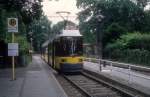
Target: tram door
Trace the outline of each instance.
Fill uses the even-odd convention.
[[[7,50],[7,45],[4,41],[0,41],[0,68],[4,68],[6,64]]]

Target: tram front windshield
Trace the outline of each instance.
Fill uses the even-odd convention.
[[[58,56],[81,56],[83,53],[82,37],[62,37],[61,39],[56,41],[55,46],[55,55]]]

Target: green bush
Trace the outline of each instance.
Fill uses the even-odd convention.
[[[27,41],[26,37],[18,35],[17,37],[16,35],[15,43],[16,41],[19,45],[19,55],[16,61],[19,63],[16,65],[21,66],[27,66],[27,63],[28,65],[30,61],[31,63],[31,55],[29,55],[29,50],[30,46],[28,42]]]
[[[16,42],[20,43],[19,44],[19,52],[21,55],[25,55],[29,54],[29,50],[30,46],[28,42],[27,41],[26,37],[22,36],[17,36],[16,38]]]
[[[125,46],[127,47],[125,48],[134,49],[139,49],[150,50],[150,34],[146,34],[136,33],[129,33],[129,34],[121,36],[121,39],[117,41],[120,41],[124,43],[125,44],[127,44]]]
[[[124,27],[121,26],[117,23],[112,23],[112,24],[108,26],[104,33],[103,40],[103,42],[104,44],[111,43],[119,38],[119,37],[127,32]]]
[[[129,33],[121,36],[120,39],[119,39],[115,41],[113,42],[115,43],[110,43],[104,48],[108,50],[117,49],[142,49],[150,51],[150,34],[143,34],[136,32],[138,33]]]
[[[129,49],[125,50],[121,50],[117,49],[118,50],[115,50],[111,53],[110,58],[116,61],[119,61],[129,63],[141,65],[145,65],[150,66],[150,59],[149,61],[150,56],[150,52],[146,50],[142,50],[136,49],[133,50]]]
[[[149,65],[150,63],[150,59],[149,61],[150,55],[150,34],[133,33],[129,33],[125,35],[122,35],[120,38],[120,39],[117,40],[113,43],[108,44],[105,48],[104,50],[105,52],[105,57],[108,58],[118,61],[121,61],[131,63],[138,64]]]

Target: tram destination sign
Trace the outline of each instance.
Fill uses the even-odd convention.
[[[18,19],[16,18],[8,18],[8,32],[13,32],[11,33],[18,32]]]

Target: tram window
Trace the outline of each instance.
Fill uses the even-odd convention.
[[[77,39],[76,44],[77,48],[76,46],[75,53],[78,55],[82,55],[83,53],[83,52],[82,39],[80,38],[81,39]]]
[[[75,38],[69,37],[70,38],[66,37],[68,38],[63,38],[58,41],[55,42],[55,55],[58,56],[65,56],[78,55],[82,55],[83,51],[82,42],[82,38],[78,37],[80,38],[76,37],[73,37]]]

